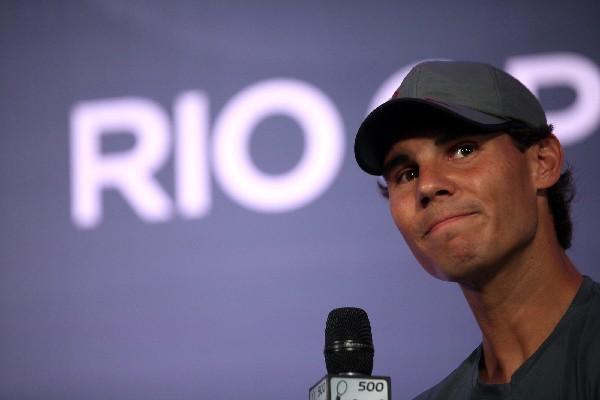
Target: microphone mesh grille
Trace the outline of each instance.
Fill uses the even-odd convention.
[[[360,308],[346,307],[332,310],[329,314],[326,325],[325,334],[325,348],[324,352],[327,370],[329,374],[348,373],[356,373],[370,375],[373,367],[373,359],[374,353],[370,323],[366,312]]]

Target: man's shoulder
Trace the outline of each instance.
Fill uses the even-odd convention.
[[[578,315],[579,323],[577,335],[585,337],[588,336],[594,342],[600,343],[600,320],[600,284],[597,282],[586,276],[583,283],[581,297],[577,302],[576,306]]]
[[[546,353],[550,350],[554,351],[558,350],[562,355],[559,362],[570,368],[577,363],[572,370],[579,371],[583,380],[582,391],[589,398],[600,399],[600,345],[600,284],[586,276],[580,291],[569,313],[570,317],[559,332],[560,340],[553,340],[554,345],[546,348]],[[439,383],[417,396],[415,400],[461,399],[469,398],[476,383],[476,369],[479,363],[481,347],[479,347],[445,378]],[[550,363],[537,361],[537,367],[550,366],[552,370],[557,370],[558,365],[554,362]],[[534,375],[529,374],[529,379]]]
[[[468,398],[468,394],[472,392],[474,379],[474,371],[477,367],[479,362],[481,348],[478,347],[453,371],[445,378],[437,384],[419,395],[413,400],[461,399]]]
[[[588,289],[584,303],[585,307],[584,316],[581,327],[579,349],[582,356],[585,358],[586,364],[595,368],[596,372],[600,371],[600,284],[587,277],[584,279],[588,280]]]
[[[584,276],[584,279],[589,282],[589,296],[592,309],[596,311],[600,311],[600,283],[587,276]],[[595,316],[598,317],[598,315]]]

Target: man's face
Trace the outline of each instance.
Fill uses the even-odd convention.
[[[533,173],[535,159],[529,151],[521,152],[515,147],[507,134],[476,134],[472,135],[448,134],[428,131],[401,139],[390,148],[384,161],[385,177],[388,184],[390,209],[394,221],[417,259],[428,272],[440,279],[467,283],[480,281],[507,262],[533,240],[537,227],[537,189],[534,182]]]

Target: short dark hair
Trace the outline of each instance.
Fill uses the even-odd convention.
[[[546,190],[546,194],[552,217],[557,239],[561,247],[565,250],[571,248],[572,236],[572,222],[570,212],[570,206],[575,194],[575,189],[571,167],[567,166],[565,170],[561,174],[557,182]],[[506,133],[510,136],[513,143],[519,150],[523,152],[530,147],[553,134],[553,127],[550,123],[536,128],[527,127],[511,128],[506,129]],[[380,192],[385,198],[389,198],[388,187],[380,179],[376,182]]]

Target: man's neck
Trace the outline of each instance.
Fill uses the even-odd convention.
[[[582,281],[581,276],[560,246],[544,246],[544,252],[531,247],[502,267],[495,276],[479,286],[461,285],[465,297],[480,327],[483,337],[483,361],[480,367],[480,378],[487,383],[509,383],[513,374],[539,347],[552,332],[570,305]]]

